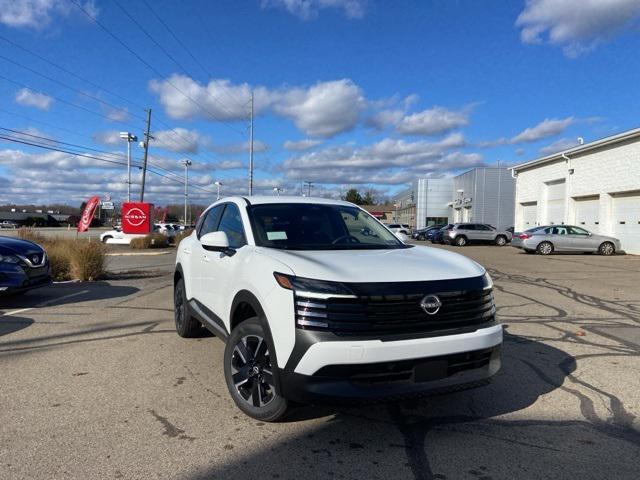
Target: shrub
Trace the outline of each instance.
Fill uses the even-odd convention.
[[[72,279],[71,268],[71,250],[68,245],[70,241],[54,241],[47,243],[45,247],[51,267],[52,276],[54,281],[63,281]]]
[[[137,237],[131,240],[130,247],[134,249],[164,248],[168,246],[168,237],[162,234],[156,233],[152,233],[142,237]]]
[[[103,244],[96,242],[77,240],[71,242],[71,270],[72,277],[81,281],[92,281],[97,279],[105,273],[105,248]]]

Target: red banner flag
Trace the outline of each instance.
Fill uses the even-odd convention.
[[[81,218],[78,224],[77,231],[79,232],[83,232],[88,230],[90,226],[95,211],[97,207],[100,202],[100,196],[93,196],[87,203],[82,213]]]

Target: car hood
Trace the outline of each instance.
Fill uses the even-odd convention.
[[[35,253],[39,254],[43,252],[43,248],[33,242],[12,237],[0,236],[0,253],[26,255]]]
[[[323,280],[355,283],[374,282],[400,282],[442,280],[475,277],[484,274],[485,269],[477,263],[462,255],[440,249],[419,246],[405,249],[373,250],[296,251],[258,247],[262,253],[288,266],[296,276]]]

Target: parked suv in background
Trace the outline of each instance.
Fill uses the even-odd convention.
[[[470,243],[491,243],[502,247],[512,240],[512,234],[505,230],[498,230],[494,227],[490,225],[477,223],[457,223],[443,232],[443,243],[459,246],[464,246]]]
[[[412,231],[411,227],[407,224],[388,224],[390,225],[386,225],[388,229],[392,231],[395,234],[401,233],[405,235],[410,236]]]
[[[429,232],[440,229],[441,228],[445,226],[443,225],[432,225],[418,230],[415,230],[411,237],[416,240],[427,240],[429,237]]]
[[[290,402],[386,398],[435,391],[447,391],[483,384],[499,370],[501,361],[502,326],[497,323],[491,279],[483,267],[466,257],[447,251],[405,245],[367,212],[347,202],[298,197],[235,197],[217,201],[202,214],[193,233],[179,243],[174,278],[175,325],[179,336],[196,337],[202,324],[226,343],[223,363],[228,392],[242,412],[265,421],[274,421],[284,416]]]
[[[21,294],[29,290],[51,284],[51,275],[49,262],[45,250],[39,245],[33,242],[12,237],[0,236],[0,295],[16,295]]]

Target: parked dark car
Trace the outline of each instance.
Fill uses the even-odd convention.
[[[33,242],[12,237],[0,236],[0,295],[15,295],[23,293],[29,290],[47,285],[51,282],[50,264],[45,251],[41,246]]]
[[[453,224],[449,224],[433,232],[431,240],[432,243],[436,243],[443,244],[445,240],[443,240],[445,232],[453,228]]]
[[[412,234],[412,238],[416,240],[427,240],[430,231],[441,229],[445,225],[432,225],[427,227],[417,230]]]

